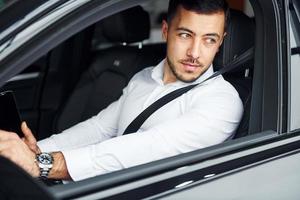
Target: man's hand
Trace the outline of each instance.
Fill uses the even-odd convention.
[[[36,153],[29,148],[28,146],[16,133],[4,131],[0,130],[0,156],[1,156],[5,157],[13,162],[22,168],[34,177],[38,177],[39,175],[39,169],[36,163],[35,164]]]
[[[27,122],[22,122],[21,127],[22,133],[23,131],[24,137],[22,139],[32,151],[36,153],[36,154],[41,153],[41,152],[38,146],[37,147],[37,143],[36,139],[29,128],[28,127],[26,123]]]
[[[5,157],[13,162],[22,168],[27,172],[34,177],[38,177],[40,175],[40,171],[38,166],[36,162],[36,154],[41,152],[37,144],[37,142],[31,131],[27,126],[24,121],[21,126],[22,131],[24,134],[24,138],[21,139],[16,133],[0,130],[0,156]],[[63,154],[60,152],[53,152],[52,155],[54,158],[53,168],[51,169],[49,174],[49,178],[70,180],[71,178],[68,172],[65,160]]]

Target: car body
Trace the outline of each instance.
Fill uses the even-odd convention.
[[[300,107],[297,103],[300,99],[300,93],[297,87],[299,83],[300,3],[295,0],[250,0],[255,18],[254,70],[252,76],[252,90],[248,133],[247,136],[188,153],[88,179],[63,185],[48,187],[24,174],[5,160],[1,160],[2,165],[8,166],[10,176],[15,176],[19,179],[1,178],[1,188],[7,188],[3,192],[7,198],[20,198],[26,193],[26,198],[73,199],[226,199],[298,199],[300,193],[297,186],[300,181],[299,169],[300,163],[299,155],[300,139]],[[140,1],[110,0],[56,0],[32,2],[28,1],[17,1],[6,9],[14,12],[0,11],[0,17],[9,16],[5,22],[1,22],[0,45],[0,84],[3,90],[11,90],[15,91],[22,118],[27,120],[39,139],[45,138],[58,129],[53,127],[57,114],[68,98],[83,71],[88,57],[79,57],[86,52],[81,50],[86,46],[86,38],[90,38],[89,27],[108,16],[134,6],[155,1],[147,0]],[[21,183],[27,183],[26,191],[23,192]],[[8,171],[2,171],[2,177]],[[11,13],[17,13],[14,17]]]

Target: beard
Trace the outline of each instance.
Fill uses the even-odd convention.
[[[189,78],[184,77],[184,74],[179,74],[181,73],[177,71],[174,63],[170,60],[168,56],[167,57],[167,62],[170,69],[172,73],[176,78],[176,79],[185,83],[191,83],[198,79],[205,71],[199,74],[198,76]],[[181,62],[194,63],[195,61],[195,60],[189,59],[184,59],[186,60],[181,60]],[[200,62],[196,60],[196,61],[195,65],[196,63],[199,67],[203,67],[204,65],[200,63]],[[188,72],[190,71],[186,72],[191,74],[194,72]]]

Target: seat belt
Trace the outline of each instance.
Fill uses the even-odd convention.
[[[137,132],[142,125],[155,111],[183,94],[206,81],[225,73],[231,71],[239,66],[244,63],[248,61],[253,57],[254,51],[254,47],[251,47],[232,61],[227,64],[225,64],[222,68],[211,75],[211,76],[199,83],[180,88],[169,93],[159,99],[153,103],[149,106],[132,121],[125,130],[123,134],[123,135]]]

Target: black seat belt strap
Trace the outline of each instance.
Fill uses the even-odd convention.
[[[248,61],[253,57],[254,49],[252,46],[251,48],[246,51],[231,62],[227,64],[222,68],[216,72],[206,79],[199,83],[180,88],[169,93],[159,99],[149,106],[132,121],[125,130],[123,134],[123,135],[131,133],[137,132],[142,125],[147,119],[152,114],[157,110],[168,103],[185,93],[195,87],[199,85],[208,80],[225,73],[231,71],[242,64]]]

